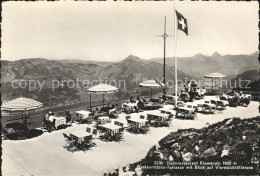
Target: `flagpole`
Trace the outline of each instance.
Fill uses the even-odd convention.
[[[176,17],[176,13],[175,4],[174,2],[174,51],[175,67],[175,101],[176,99],[175,103],[175,107],[177,107],[177,64],[176,49],[177,39],[176,32],[177,34],[176,29],[177,25],[176,24],[176,19],[177,21]]]

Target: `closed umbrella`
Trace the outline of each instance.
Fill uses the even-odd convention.
[[[214,72],[213,73],[206,75],[205,74],[205,78],[211,78],[212,80],[212,93],[213,95],[214,83],[214,79],[217,79],[225,77],[226,76],[220,73]]]
[[[19,97],[20,98],[16,98],[9,101],[3,102],[3,104],[1,106],[1,111],[16,112],[22,112],[22,121],[23,119],[23,114],[24,112],[37,109],[43,106],[43,104],[35,100],[29,98]]]
[[[111,85],[105,84],[101,84],[94,86],[86,90],[90,93],[90,111],[91,109],[91,93],[100,94],[102,94],[103,96],[103,108],[104,106],[104,95],[109,93],[114,93],[118,91],[118,88]]]
[[[156,81],[154,80],[149,80],[145,81],[139,84],[140,87],[147,87],[151,88],[151,99],[152,97],[152,88],[163,88],[164,86],[164,84]]]

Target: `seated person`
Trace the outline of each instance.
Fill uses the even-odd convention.
[[[228,98],[227,93],[226,95],[226,91],[220,96],[224,99],[227,100]]]
[[[67,110],[65,111],[66,117],[66,123],[70,122],[72,119],[71,115],[69,110]]]
[[[130,98],[130,102],[133,103],[134,103],[134,100],[132,96]]]

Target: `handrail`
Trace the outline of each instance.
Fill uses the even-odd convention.
[[[44,116],[45,114],[46,113],[42,113],[40,114],[32,115],[27,117],[27,119],[28,119],[39,116]],[[21,120],[23,118],[17,118],[13,119],[3,120],[3,122],[5,122],[17,120]],[[94,107],[98,107],[103,106],[103,104],[100,104],[92,106],[92,109]],[[72,109],[69,110],[72,111],[83,109],[84,108],[74,108]],[[53,113],[57,113],[64,112],[64,110],[60,111],[56,111]],[[104,106],[108,106],[112,103],[105,103]],[[3,116],[2,114],[2,117],[6,117],[11,115],[7,115]],[[85,108],[88,109],[89,109],[89,107]],[[18,116],[17,114],[16,116]]]

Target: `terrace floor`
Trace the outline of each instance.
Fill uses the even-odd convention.
[[[212,114],[213,115],[198,114],[198,120],[185,120],[173,119],[172,123],[174,127],[151,128],[151,134],[144,135],[140,134],[133,134],[126,132],[124,134],[124,141],[120,142],[104,142],[98,139],[94,139],[94,142],[98,145],[87,152],[79,151],[72,153],[63,148],[65,142],[62,133],[69,133],[76,130],[86,130],[87,124],[75,124],[71,127],[50,133],[46,132],[38,137],[30,139],[17,141],[6,140],[2,141],[2,175],[60,175],[64,176],[69,175],[82,175],[101,176],[104,172],[108,172],[125,165],[131,163],[138,161],[146,155],[150,147],[154,145],[162,138],[168,134],[179,129],[194,128],[202,128],[208,125],[207,123],[212,124],[223,120],[223,119],[232,117],[249,118],[259,116],[258,108],[259,102],[251,102],[248,107],[239,107],[235,108],[229,107],[220,113]],[[120,114],[119,119],[124,120],[125,114]],[[211,99],[215,97],[206,97],[206,99]]]

